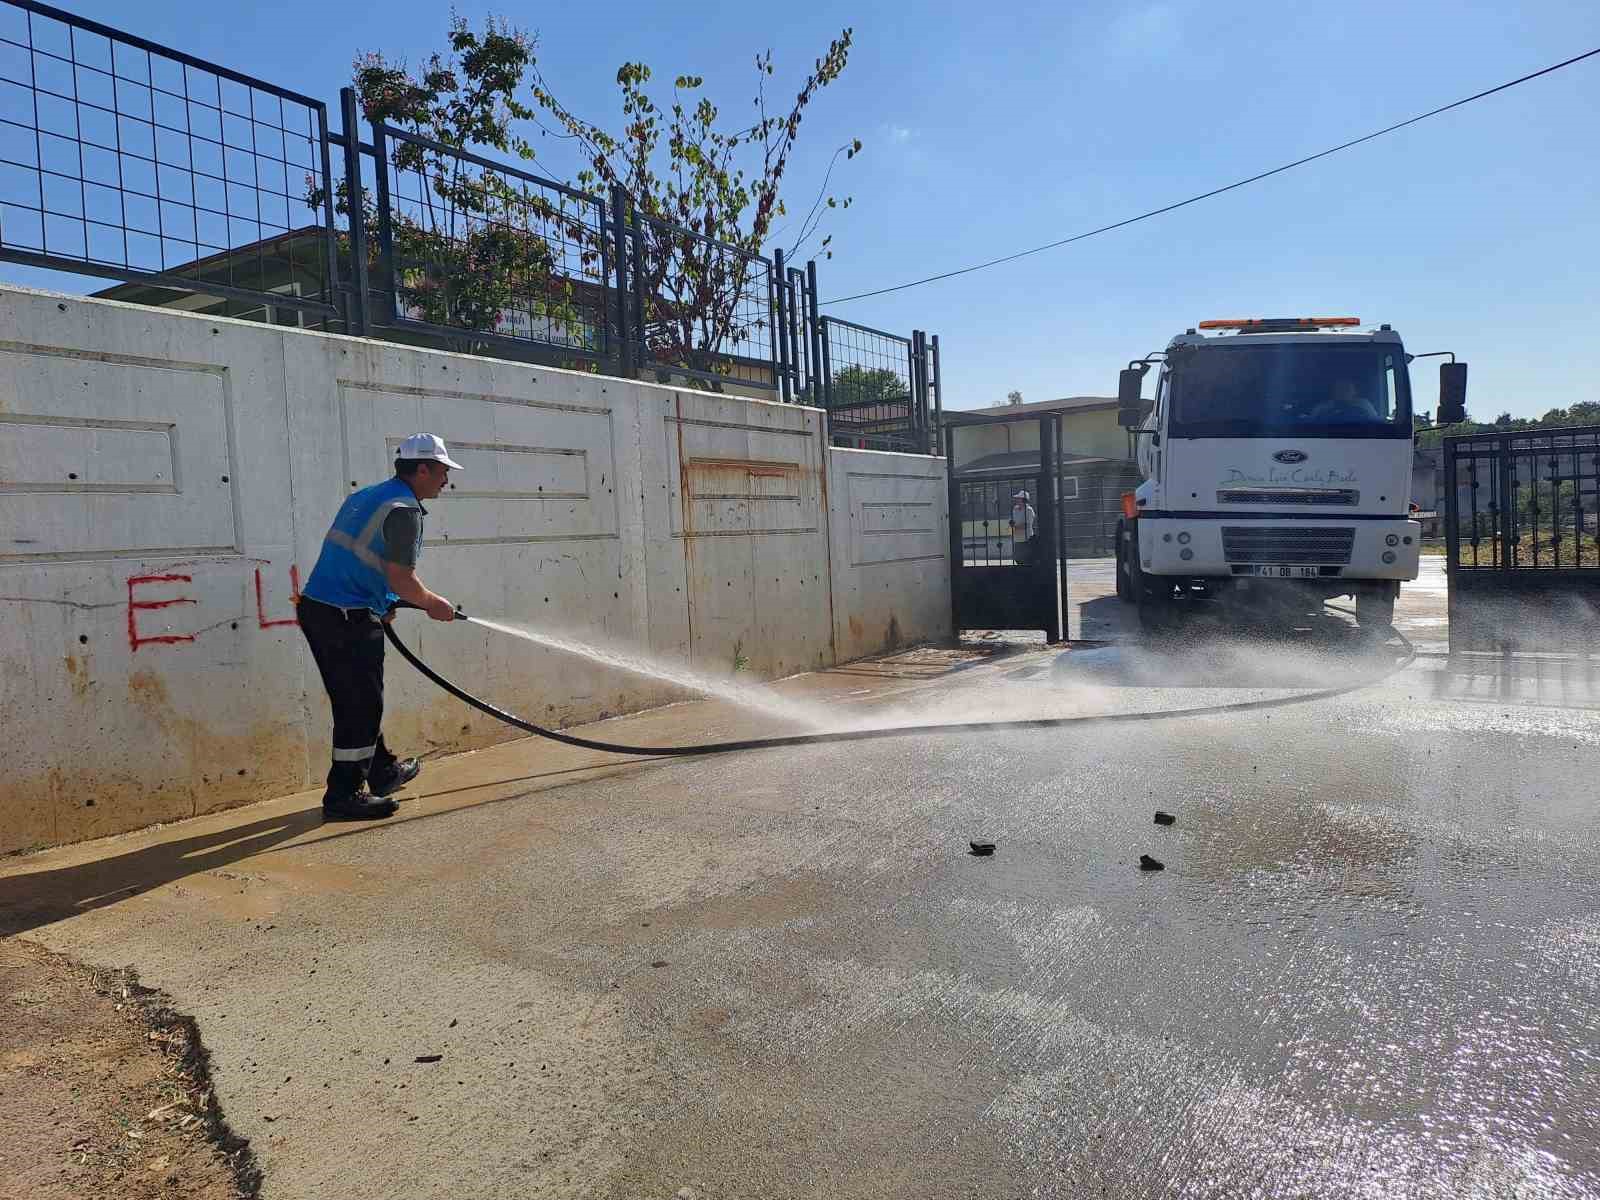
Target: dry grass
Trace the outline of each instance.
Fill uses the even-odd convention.
[[[1534,568],[1549,568],[1600,567],[1600,544],[1594,535],[1586,534],[1581,537],[1573,533],[1566,533],[1557,543],[1548,537],[1540,537],[1536,548],[1532,537],[1522,538],[1514,547],[1514,566]],[[1482,539],[1476,549],[1469,541],[1463,540],[1460,546],[1460,562],[1464,567],[1490,567],[1501,565],[1496,559],[1495,543],[1489,539]],[[1436,553],[1444,553],[1444,543],[1439,543]]]

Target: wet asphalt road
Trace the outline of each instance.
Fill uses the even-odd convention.
[[[95,961],[134,962],[197,1017],[216,1056],[218,1094],[267,1167],[266,1197],[1081,1197],[1600,1197],[1600,670],[1466,668],[1426,657],[1380,686],[1339,699],[1255,713],[1068,731],[928,737],[660,764],[250,858],[33,932]],[[1335,628],[1251,646],[1034,652],[952,677],[914,703],[944,716],[1189,706],[1344,681],[1389,661]],[[972,837],[999,844],[991,859],[965,853]],[[477,756],[480,771],[512,771],[511,761]],[[1141,852],[1165,861],[1162,873],[1137,870]]]

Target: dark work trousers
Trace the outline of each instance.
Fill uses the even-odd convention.
[[[342,798],[360,791],[371,776],[393,772],[395,759],[384,744],[381,732],[383,705],[385,639],[381,622],[366,609],[346,611],[303,596],[298,606],[299,623],[315,659],[331,703],[333,719],[332,763],[327,782],[329,795]]]

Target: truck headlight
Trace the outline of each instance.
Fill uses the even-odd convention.
[[[1191,535],[1187,532],[1180,532],[1177,536],[1177,540],[1180,545],[1188,545],[1191,540]]]
[[[1194,556],[1194,550],[1187,548],[1180,550],[1180,559],[1184,561],[1192,560]]]
[[[1396,560],[1396,553],[1392,550],[1385,550],[1382,555],[1382,561],[1386,564],[1393,564]]]
[[[1391,547],[1396,546],[1399,542],[1399,536],[1393,533],[1389,533],[1385,539],[1386,545]]]

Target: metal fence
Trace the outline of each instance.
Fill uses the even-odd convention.
[[[1445,439],[1446,538],[1450,567],[1457,571],[1600,571],[1600,426],[1469,435]]]
[[[1459,436],[1444,438],[1444,488],[1450,647],[1452,652],[1595,654],[1600,642],[1600,425]]]
[[[31,0],[0,0],[0,261],[125,281],[104,295],[158,305],[187,295],[213,298],[202,311],[296,324],[569,366],[755,392],[829,408],[837,444],[926,452],[938,449],[938,339],[886,333],[818,314],[815,262],[799,268],[642,212],[620,187],[600,197],[380,121],[363,141],[354,90],[341,92],[341,131],[332,131],[322,102]]]
[[[1132,489],[1138,482],[1137,470],[1120,464],[1097,462],[1084,464],[1064,461],[1057,485],[1058,517],[1063,553],[1070,558],[1108,557],[1114,553],[1117,522],[1121,515],[1121,493]],[[1010,522],[1013,499],[1019,491],[1028,491],[1031,503],[1037,506],[1038,475],[1032,473],[960,478],[964,561],[970,565],[1004,565],[1014,561]]]
[[[938,388],[938,340],[914,330],[910,338],[830,316],[821,316],[818,323],[822,407],[828,411],[830,432],[835,444],[864,448],[929,453],[935,451],[940,423]]]
[[[1020,562],[1012,521],[1016,495],[1026,491],[1029,505],[1037,505],[1038,474],[1011,477],[961,481],[959,511],[961,526],[962,564],[973,566],[999,566],[1014,565]],[[1033,520],[1037,524],[1037,508]]]
[[[634,316],[627,321],[625,334],[638,349],[637,367],[709,382],[730,382],[779,392],[778,316],[773,262],[740,247],[639,212],[630,202],[619,197],[619,205],[629,208],[628,231],[631,251],[628,260]]]
[[[381,123],[373,128],[376,183],[377,276],[370,286],[383,300],[377,319],[397,328],[465,335],[488,344],[535,344],[603,359],[610,351],[607,286],[611,278],[605,203],[555,182]],[[368,221],[365,202],[359,218]]]
[[[324,236],[303,237],[306,225],[326,232],[333,219],[329,200],[306,219],[306,193],[327,193],[329,162],[326,109],[322,102],[29,0],[0,3],[0,257],[23,264],[249,300],[270,292],[277,305],[330,314],[334,312],[332,243]]]

